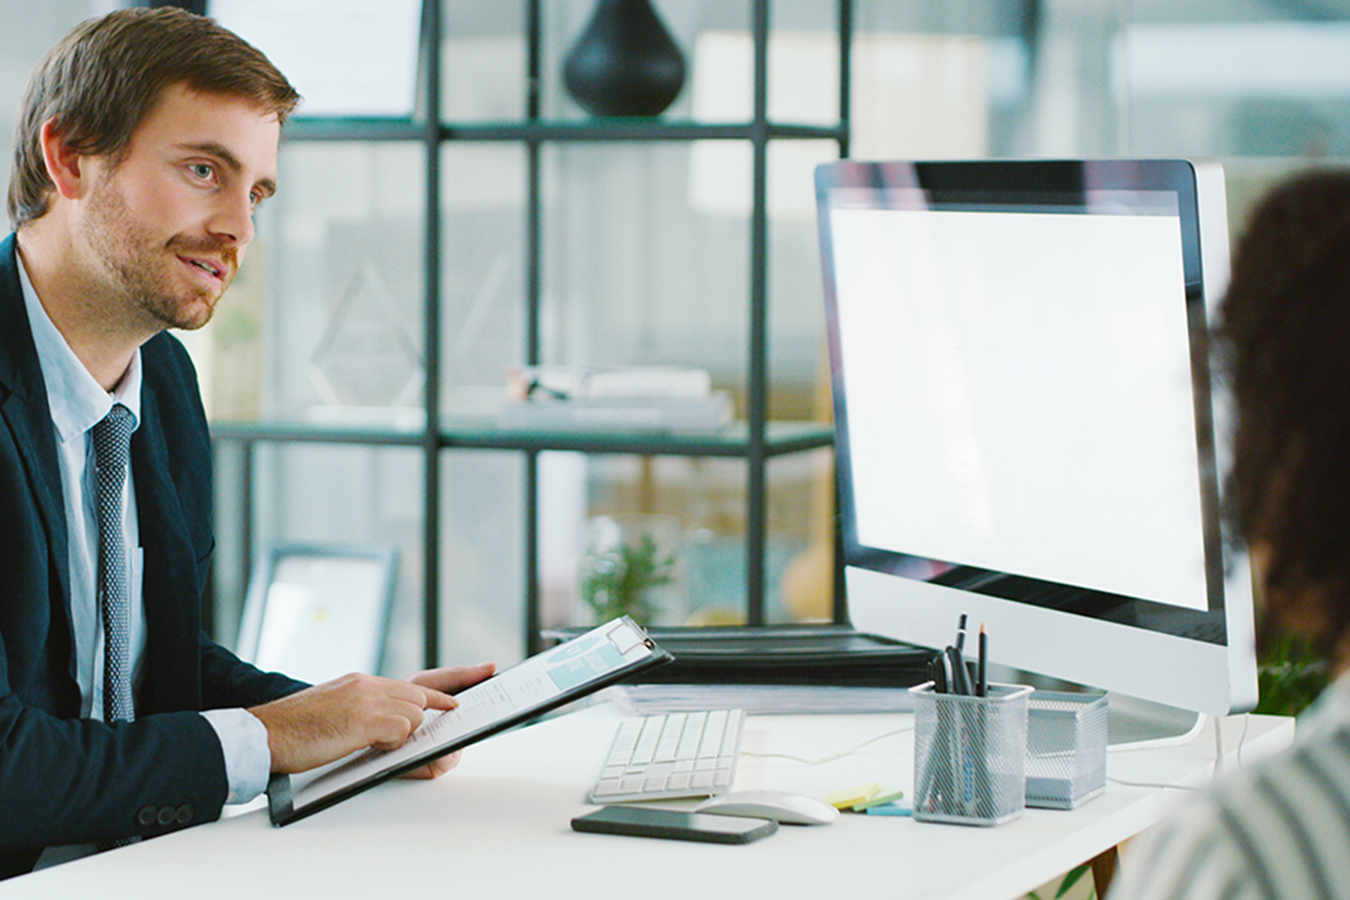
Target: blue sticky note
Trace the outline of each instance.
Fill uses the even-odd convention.
[[[908,817],[912,815],[912,811],[911,807],[892,802],[870,807],[865,810],[865,814],[869,815],[892,816],[899,816]]]

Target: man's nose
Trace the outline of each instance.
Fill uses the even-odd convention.
[[[228,238],[236,247],[242,247],[251,242],[255,234],[253,221],[254,205],[250,191],[231,191],[226,194],[222,194],[220,203],[208,225],[208,229],[215,235]]]

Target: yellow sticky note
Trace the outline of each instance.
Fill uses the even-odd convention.
[[[831,794],[825,798],[826,802],[841,810],[849,808],[856,804],[868,801],[880,791],[880,786],[876,783],[870,783],[842,790]]]

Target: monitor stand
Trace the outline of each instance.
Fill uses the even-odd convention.
[[[1196,738],[1207,718],[1202,714],[1112,691],[1108,693],[1108,746],[1112,748],[1123,747],[1155,747],[1184,744]],[[990,680],[1016,684],[1024,684],[1040,690],[1077,692],[1087,691],[1101,693],[1097,689],[1027,671],[1000,666],[990,666]]]
[[[1203,714],[1157,703],[1113,692],[1108,694],[1108,743],[1111,747],[1132,746],[1162,746],[1185,743],[1196,737],[1204,721]]]

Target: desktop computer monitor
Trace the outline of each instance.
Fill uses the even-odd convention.
[[[1218,715],[1252,708],[1257,698],[1250,573],[1221,516],[1227,428],[1210,365],[1209,328],[1228,275],[1228,240],[1222,171],[1215,164],[1176,160],[1108,161],[836,162],[817,169],[817,192],[833,390],[844,574],[850,620],[856,628],[930,648],[951,644],[960,614],[988,627],[991,662],[1187,710]]]

